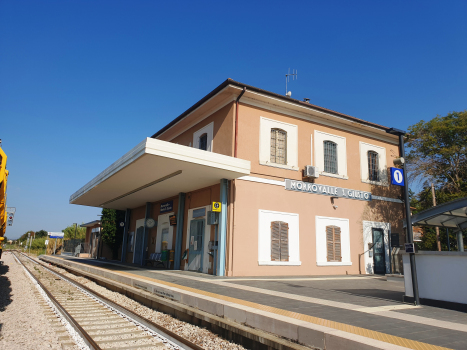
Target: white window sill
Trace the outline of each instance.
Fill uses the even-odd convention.
[[[379,181],[363,180],[362,178],[362,183],[365,183],[373,185],[383,186],[387,187],[390,185],[386,182]]]
[[[283,261],[258,261],[258,265],[263,266],[300,266],[302,262],[298,261],[287,261],[289,262]]]
[[[292,166],[279,164],[268,162],[269,161],[264,162],[260,161],[259,164],[262,165],[279,168],[289,170],[297,171],[299,170],[297,166]]]
[[[317,266],[351,266],[352,264],[352,262],[329,262],[325,261],[327,262],[317,262]]]
[[[324,172],[321,172],[320,175],[325,176],[336,178],[348,180],[348,176],[345,175],[341,175]]]

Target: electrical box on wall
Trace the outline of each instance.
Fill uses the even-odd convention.
[[[208,211],[207,216],[207,225],[217,225],[219,221],[219,214],[218,212]]]

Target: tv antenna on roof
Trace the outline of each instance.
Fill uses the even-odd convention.
[[[285,90],[286,96],[291,97],[291,92],[289,91],[287,91],[287,83],[290,81],[289,78],[291,75],[293,80],[297,79],[298,81],[298,70],[293,70],[292,74],[291,72],[290,74],[290,67],[288,70],[288,74],[285,75],[286,80],[285,81],[286,86]]]

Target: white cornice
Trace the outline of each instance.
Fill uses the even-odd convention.
[[[314,109],[312,105],[309,107],[300,105],[292,101],[287,101],[251,90],[247,90],[240,102],[251,106],[260,108],[287,115],[311,122],[350,132],[374,139],[389,143],[394,145],[398,145],[398,139],[390,134],[386,134],[384,130],[374,126],[368,125],[342,117],[318,109]],[[229,84],[216,94],[188,114],[157,137],[158,139],[163,135],[167,135],[173,127],[190,118],[199,113],[190,123],[177,133],[170,136],[168,141],[170,141],[198,123],[227,105],[229,103],[235,101],[238,96],[242,91],[240,87]],[[206,111],[200,113],[199,110],[223,94],[226,95]]]
[[[283,114],[319,124],[350,132],[374,139],[393,144],[398,146],[398,139],[386,133],[382,130],[375,127],[366,125],[340,117],[328,113],[298,105],[291,102],[284,101],[254,92],[248,90],[244,97],[242,98],[241,103]],[[273,102],[267,102],[257,99],[259,97],[263,99],[269,99]],[[285,106],[291,106],[299,110],[294,110]],[[285,105],[284,107],[274,103],[280,103]]]

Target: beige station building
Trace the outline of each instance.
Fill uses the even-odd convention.
[[[194,105],[153,135],[139,143],[70,197],[70,204],[125,210],[124,236],[119,255],[120,261],[143,266],[157,253],[166,254],[165,268],[195,271],[222,276],[278,276],[391,273],[391,241],[400,237],[400,244],[404,243],[402,188],[390,185],[389,170],[395,158],[399,156],[398,137],[387,132],[390,128],[247,85],[228,79]]]

